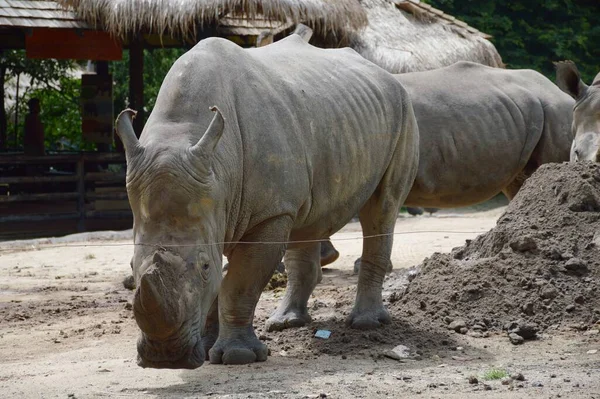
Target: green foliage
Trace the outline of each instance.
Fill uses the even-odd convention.
[[[600,25],[597,20],[600,13],[600,2],[596,0],[517,0],[513,1],[497,0],[425,0],[432,5],[480,30],[493,36],[492,40],[508,68],[527,68],[539,71],[554,81],[555,73],[552,62],[567,59],[574,61],[578,66],[584,80],[589,84],[600,69],[598,65],[598,43],[600,43]]]
[[[492,369],[485,371],[482,377],[485,380],[498,380],[504,378],[508,376],[508,372],[504,369],[492,368]]]
[[[161,85],[167,73],[173,64],[186,50],[184,49],[156,49],[154,50],[144,50],[144,97],[146,117],[149,115],[153,108]],[[110,68],[115,84],[113,90],[115,112],[117,113],[128,106],[129,90],[129,52],[125,50],[122,61],[112,62]]]
[[[80,81],[69,77],[69,72],[78,65],[74,62],[69,60],[41,59],[27,59],[24,51],[12,51],[0,52],[0,62],[5,69],[5,78],[7,82],[11,82],[16,84],[18,75],[22,78],[28,77],[32,85],[24,92],[19,92],[18,111],[19,117],[16,128],[16,137],[14,136],[15,128],[14,120],[11,119],[7,125],[7,131],[12,140],[9,144],[13,149],[22,148],[24,120],[28,110],[27,101],[33,97],[39,98],[41,109],[40,117],[44,125],[46,148],[51,150],[62,149],[68,150],[93,149],[93,144],[84,143],[81,137],[81,122],[79,110],[79,101]],[[9,113],[15,113],[16,101]]]

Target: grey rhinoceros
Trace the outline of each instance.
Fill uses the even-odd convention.
[[[131,126],[132,110],[124,110],[117,119],[118,133],[125,146],[127,161],[127,190],[134,217],[134,251],[132,266],[137,288],[132,302],[135,319],[142,332],[137,344],[139,366],[158,368],[199,368],[207,354],[211,363],[240,364],[266,360],[267,348],[254,334],[253,323],[255,307],[261,293],[284,254],[289,280],[287,294],[268,324],[297,325],[308,321],[307,301],[320,276],[318,240],[340,230],[358,211],[365,236],[376,236],[363,242],[363,269],[359,277],[355,306],[347,320],[353,328],[372,328],[390,320],[382,302],[381,287],[391,252],[396,215],[414,180],[418,164],[418,130],[409,98],[401,84],[390,74],[348,49],[319,49],[304,42],[297,34],[270,45],[248,50],[218,37],[203,40],[176,61],[163,81],[153,110],[138,141]],[[223,253],[230,265],[224,277],[221,271]]]
[[[440,69],[394,75],[410,94],[419,127],[420,143],[420,156],[418,173],[404,205],[414,207],[448,208],[472,205],[485,201],[502,192],[511,200],[524,182],[542,163],[568,161],[573,137],[570,130],[574,101],[551,81],[536,71],[523,69],[515,70],[495,68],[469,62],[459,62]],[[323,253],[330,253],[336,249],[324,248]]]
[[[556,62],[557,83],[560,88],[573,97],[576,101],[573,108],[573,118],[572,131],[574,135],[574,140],[571,148],[570,161],[591,161],[600,162],[600,73],[597,74],[590,86],[586,85],[582,80],[575,63],[571,61]]]

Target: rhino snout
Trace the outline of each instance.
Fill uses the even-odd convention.
[[[137,344],[137,349],[138,353],[137,362],[138,366],[145,368],[168,369],[194,369],[202,366],[206,356],[203,346],[200,339],[194,338],[188,343],[185,339],[163,340],[154,340],[142,333]]]

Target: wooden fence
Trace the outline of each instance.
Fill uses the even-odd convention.
[[[113,230],[130,228],[132,223],[132,215],[129,207],[125,185],[125,156],[119,153],[79,153],[41,156],[28,156],[20,154],[0,154],[0,239],[7,239],[40,236],[52,234],[57,235],[103,229]]]

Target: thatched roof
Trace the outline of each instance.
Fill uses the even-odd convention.
[[[86,28],[87,24],[79,19],[71,12],[66,11],[55,2],[43,1],[30,1],[0,0],[0,27],[9,28]]]
[[[93,26],[97,26],[121,38],[126,38],[132,34],[143,33],[151,33],[182,38],[194,38],[197,32],[205,27],[216,26],[224,16],[242,16],[249,19],[257,18],[281,22],[305,23],[322,35],[332,34],[343,37],[348,33],[348,29],[359,29],[366,24],[366,15],[358,0],[57,0],[60,4],[75,11],[76,15]]]
[[[393,73],[428,70],[443,67],[462,60],[475,62],[496,67],[503,67],[501,57],[492,43],[487,40],[488,36],[449,15],[417,0],[360,0],[368,15],[368,25],[366,29],[354,32],[350,37],[351,46],[364,57]]]

